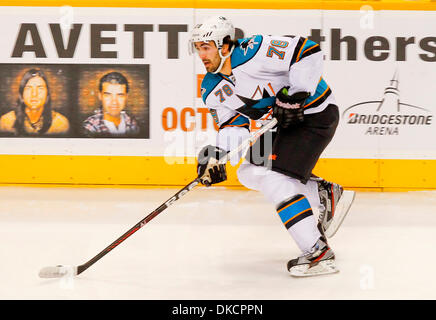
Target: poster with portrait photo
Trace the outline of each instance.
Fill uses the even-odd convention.
[[[78,99],[79,117],[81,126],[79,135],[83,137],[108,138],[149,138],[149,65],[96,65],[79,65],[76,70],[78,78]]]
[[[0,137],[97,138],[149,138],[149,65],[102,65],[80,64],[0,64],[0,78],[3,84],[0,88]]]
[[[74,95],[75,83],[71,65],[42,65],[20,64],[0,64],[0,77],[2,84],[0,88],[0,137],[70,137],[73,132],[70,120],[73,116],[74,110],[74,101],[70,98]]]

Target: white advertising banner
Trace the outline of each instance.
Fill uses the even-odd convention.
[[[233,21],[239,37],[248,37],[255,34],[300,35],[319,43],[325,55],[324,78],[331,88],[339,106],[341,117],[335,137],[321,157],[328,158],[411,159],[436,159],[435,125],[436,105],[434,97],[436,90],[436,12],[412,11],[372,11],[370,7],[363,7],[361,11],[282,10],[162,9],[137,8],[3,7],[0,12],[0,27],[3,31],[0,40],[0,75],[3,84],[0,90],[0,154],[63,155],[180,156],[195,156],[199,148],[215,141],[216,128],[212,118],[199,96],[199,84],[205,71],[200,59],[188,54],[189,33],[195,24],[212,14],[224,14]],[[98,110],[111,107],[105,99],[115,88],[102,88],[103,78],[113,76],[128,82],[128,89],[117,95],[124,117],[116,132],[109,123],[99,121]],[[37,73],[40,77],[44,106],[51,109],[51,115],[32,120],[26,111],[20,111],[20,105],[38,104],[37,97],[26,101],[25,82]],[[95,134],[95,128],[100,129],[101,134]]]

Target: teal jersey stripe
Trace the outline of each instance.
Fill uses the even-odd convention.
[[[236,117],[238,118],[229,125],[238,125],[249,124],[249,119],[241,115],[242,116]]]
[[[205,104],[206,100],[209,95],[223,79],[222,77],[216,74],[208,73],[207,73],[203,80],[201,84],[201,89],[202,99]]]
[[[321,81],[319,82],[314,95],[308,97],[306,100],[304,105],[308,105],[309,104],[323,94],[328,87],[327,83],[321,77]]]
[[[231,118],[223,123],[220,127],[220,129],[224,128],[225,127],[232,126],[245,127],[249,128],[249,119],[241,115],[237,115],[232,117]]]
[[[301,50],[301,53],[300,51],[298,58],[297,56],[298,61],[302,57],[304,52],[308,49],[313,47],[317,45],[317,43],[309,39],[308,38]]]

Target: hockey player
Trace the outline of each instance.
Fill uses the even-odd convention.
[[[207,146],[199,152],[197,171],[202,183],[207,186],[227,180],[226,167],[216,162],[249,135],[249,119],[257,120],[269,113],[278,120],[277,131],[264,136],[253,145],[237,172],[240,182],[248,188],[259,191],[276,206],[278,215],[302,252],[301,256],[289,261],[287,267],[293,276],[308,276],[338,272],[334,254],[327,242],[327,237],[333,236],[348,211],[354,198],[354,192],[344,191],[342,187],[312,175],[312,171],[321,154],[333,137],[339,120],[339,112],[330,88],[321,76],[323,58],[319,45],[304,37],[256,36],[236,41],[234,27],[229,20],[221,16],[214,16],[195,26],[191,34],[190,47],[192,53],[197,53],[207,71],[201,86],[202,98],[219,126],[216,146]],[[258,162],[253,155],[256,146],[268,157],[268,161]],[[313,214],[312,208],[320,208],[318,222]],[[231,159],[232,164],[238,163],[239,159]]]

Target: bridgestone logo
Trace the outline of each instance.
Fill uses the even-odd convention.
[[[415,130],[428,131],[431,127],[433,119],[433,115],[428,109],[408,103],[400,101],[398,74],[396,70],[389,84],[385,89],[383,99],[360,102],[349,107],[343,112],[343,116],[348,125],[352,125],[359,130],[366,127],[364,135],[400,135],[400,130],[404,130],[405,134],[416,134]],[[365,108],[365,113],[353,112],[361,109],[359,108]]]
[[[360,124],[383,125],[421,125],[426,126],[431,125],[433,116],[431,115],[392,115],[384,114],[380,115],[372,114],[363,114],[353,113],[349,115],[348,124]]]

